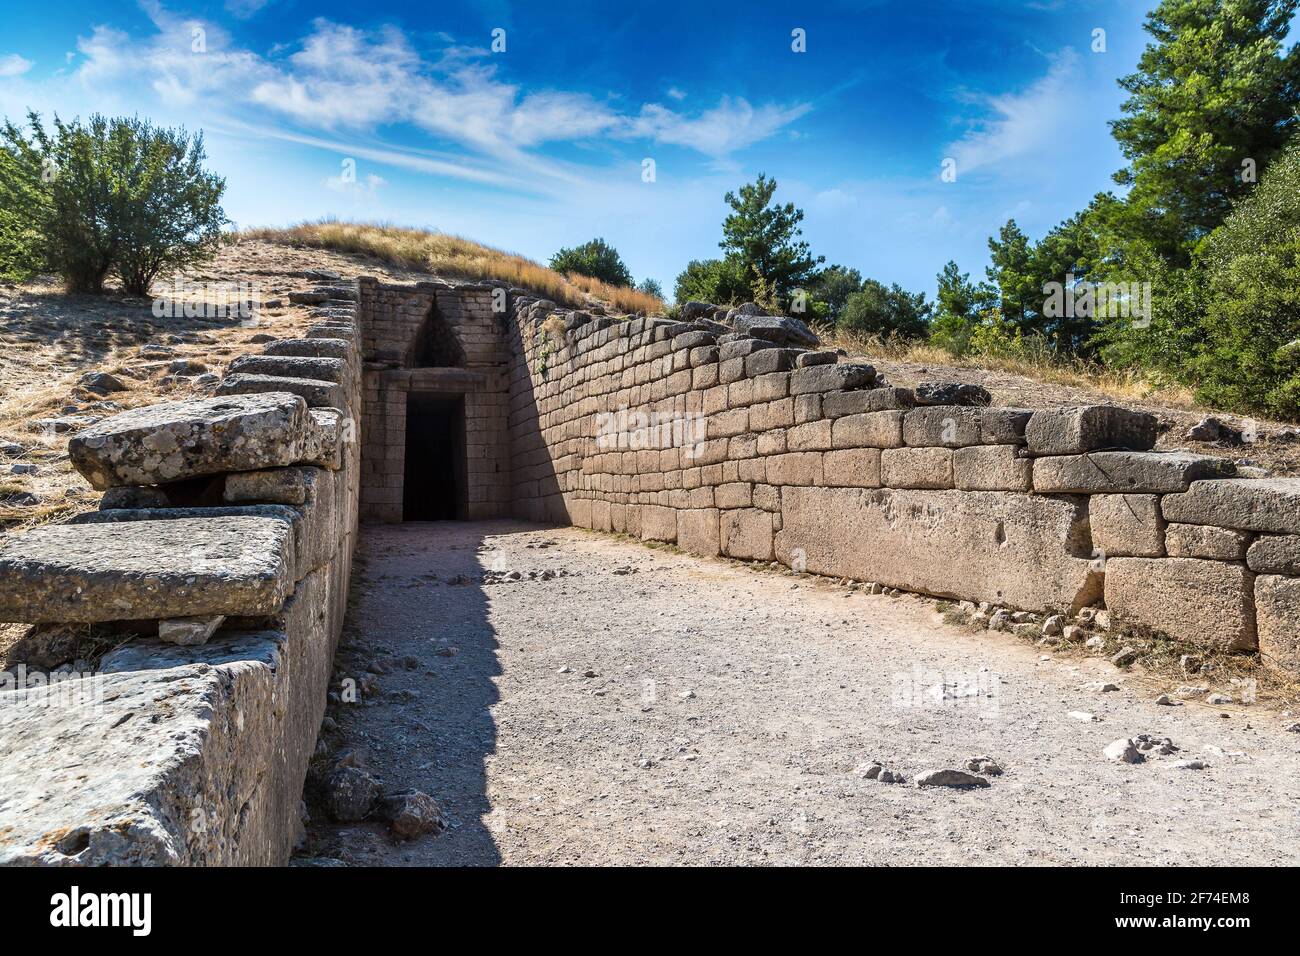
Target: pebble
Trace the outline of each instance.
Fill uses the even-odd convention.
[[[1206,703],[1214,705],[1233,704],[1233,697],[1220,693],[1210,693],[1205,699]]]
[[[966,769],[970,771],[988,776],[1000,776],[1004,772],[1001,766],[992,758],[988,756],[976,756],[967,761]]]
[[[1193,770],[1201,770],[1205,769],[1207,765],[1201,760],[1192,759],[1188,760],[1179,761],[1173,764],[1174,769]]]
[[[1119,667],[1127,666],[1133,663],[1138,658],[1138,651],[1131,646],[1124,646],[1110,658],[1111,663]]]
[[[1175,706],[1174,700],[1167,694],[1160,694],[1155,698],[1154,703],[1158,705],[1167,706]]]
[[[1098,719],[1093,714],[1080,711],[1068,711],[1068,716],[1073,719],[1082,722],[1094,722]]]
[[[1139,763],[1144,759],[1133,740],[1128,738],[1124,738],[1115,741],[1108,745],[1102,752],[1107,759],[1118,762],[1131,763]]]

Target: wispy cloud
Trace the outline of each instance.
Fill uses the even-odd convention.
[[[0,55],[0,78],[19,76],[29,71],[34,64],[30,61],[17,54]]]

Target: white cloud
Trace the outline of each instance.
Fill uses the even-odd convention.
[[[1046,74],[1022,92],[988,96],[965,97],[969,101],[982,106],[993,115],[972,122],[972,130],[946,148],[946,155],[955,159],[958,177],[989,167],[1004,167],[1046,149],[1067,148],[1072,125],[1076,120],[1077,80],[1079,69],[1079,57],[1071,48],[1066,48],[1057,54]]]
[[[29,71],[34,63],[17,54],[0,55],[0,78],[19,76]]]
[[[743,98],[732,99],[724,95],[718,106],[693,117],[682,115],[657,104],[647,104],[630,127],[630,135],[650,138],[657,142],[691,148],[713,157],[722,157],[765,139],[809,112],[811,105],[805,103],[785,108],[770,104],[755,108]]]
[[[675,100],[680,101],[685,99],[687,95],[683,90],[675,86],[671,86],[666,92],[666,95]]]

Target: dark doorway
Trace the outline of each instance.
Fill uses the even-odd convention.
[[[464,408],[464,396],[451,397],[411,392],[407,399],[406,436],[403,493],[403,521],[464,520],[467,516]]]

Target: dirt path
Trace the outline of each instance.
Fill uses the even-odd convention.
[[[380,824],[318,825],[311,832],[310,853],[375,865],[869,863],[1189,864],[1300,863],[1300,735],[1285,732],[1279,715],[1242,707],[1156,706],[1150,689],[1104,662],[1048,658],[1007,634],[965,632],[943,624],[930,600],[865,595],[832,584],[672,553],[577,530],[495,522],[368,527],[340,673],[358,675],[377,662],[376,703],[332,708],[340,726],[333,745],[357,747],[366,766],[390,788],[416,787],[435,795],[453,826],[444,834],[394,846]],[[913,781],[924,770],[961,766],[975,755],[992,755],[1006,770],[985,790],[918,788]],[[1182,750],[1135,765],[1109,763],[1100,753],[1114,739],[1145,733],[1171,738]],[[857,769],[876,759],[909,781],[889,784],[863,778]],[[521,580],[479,584],[485,570],[521,574]],[[1122,687],[1103,694],[1084,685],[1104,678]],[[930,689],[945,682],[957,686],[945,703]],[[1204,770],[1176,769],[1183,759],[1204,760]],[[1069,712],[1087,711],[1099,719],[1084,724]]]

